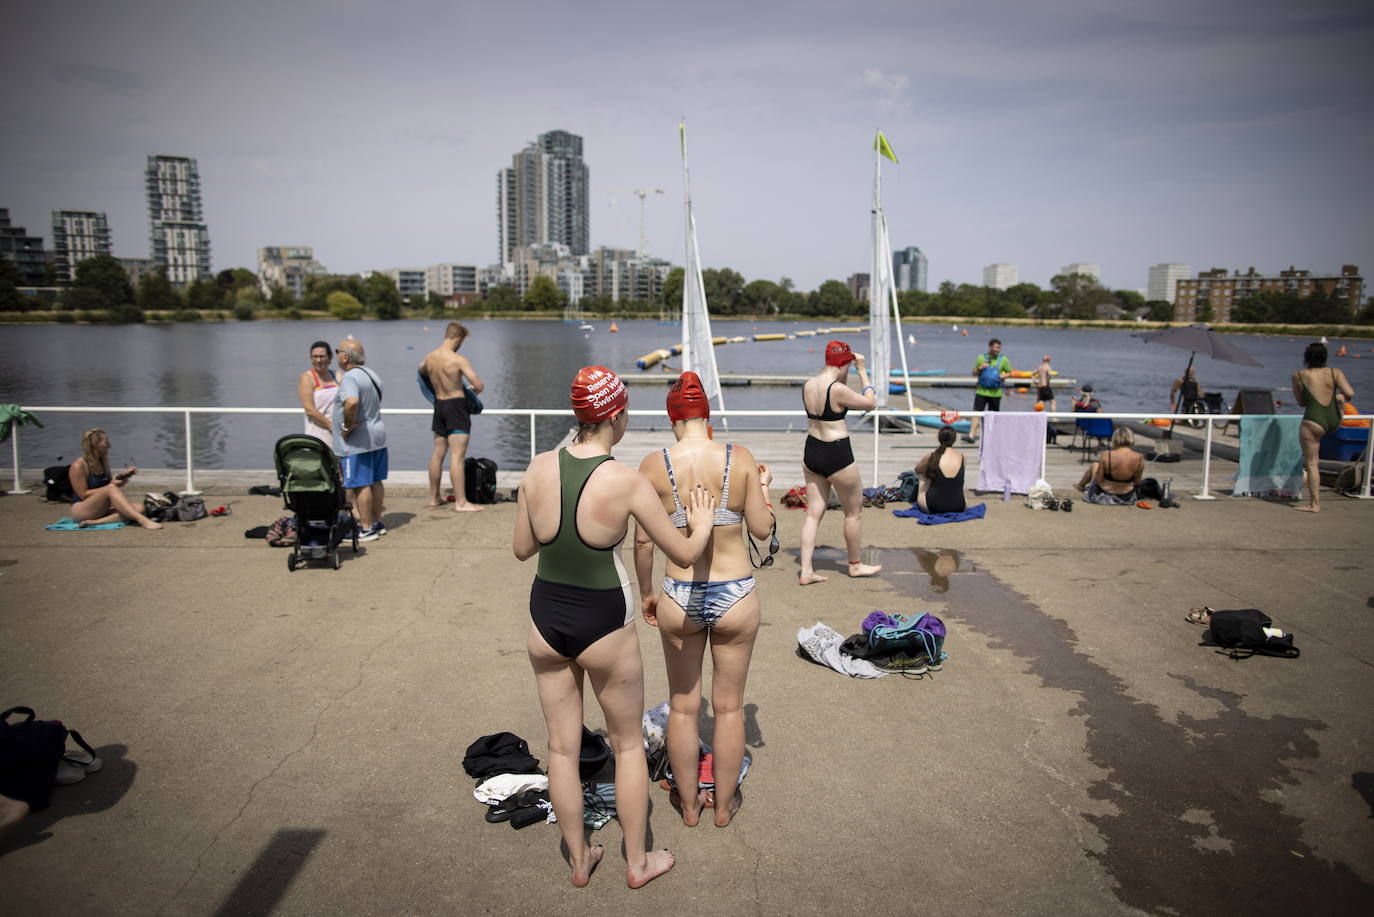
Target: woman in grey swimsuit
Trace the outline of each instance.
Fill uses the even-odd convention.
[[[643,618],[660,630],[670,689],[667,747],[672,770],[680,785],[671,798],[687,826],[697,825],[703,807],[715,807],[715,826],[726,827],[741,803],[733,784],[744,758],[743,692],[760,619],[760,604],[743,534],[744,526],[759,540],[769,537],[774,523],[767,489],[772,474],[742,446],[714,442],[708,434],[709,402],[696,373],[686,372],[669,388],[667,407],[677,444],[645,458],[639,471],[650,480],[675,527],[687,525],[681,495],[702,486],[718,500],[708,547],[694,564],[684,566],[667,559],[661,599],[653,593],[654,544],[642,526],[637,529],[635,559]],[[696,790],[699,742],[698,717],[702,687],[703,656],[709,641],[713,666],[711,705],[714,718],[714,775],[718,787],[726,789],[727,801]]]

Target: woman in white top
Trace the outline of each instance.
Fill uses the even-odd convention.
[[[328,443],[332,443],[332,425],[329,418],[338,385],[338,379],[330,368],[333,350],[325,341],[316,341],[310,348],[311,368],[300,375],[298,382],[298,395],[305,414],[304,432]]]

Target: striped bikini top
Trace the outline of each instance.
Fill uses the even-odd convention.
[[[738,525],[745,519],[743,513],[728,509],[731,464],[732,460],[732,444],[725,444],[726,454],[721,498],[714,512],[713,526]],[[685,528],[687,524],[687,514],[679,496],[673,468],[668,449],[664,448],[663,456],[674,499],[675,511],[670,514],[670,519],[675,528]]]

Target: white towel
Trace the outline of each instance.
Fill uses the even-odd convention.
[[[1026,495],[1040,478],[1042,453],[1046,439],[1046,416],[1042,413],[1016,412],[1004,414],[998,412],[985,415],[983,419],[978,491],[1003,492],[1008,481],[1012,492]]]

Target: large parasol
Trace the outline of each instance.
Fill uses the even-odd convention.
[[[1158,343],[1190,351],[1190,360],[1182,378],[1186,378],[1197,354],[1201,353],[1216,360],[1235,364],[1259,367],[1263,365],[1229,339],[1203,324],[1193,324],[1188,326],[1171,328],[1157,331],[1133,333],[1145,343]],[[1169,433],[1174,429],[1172,421]]]

